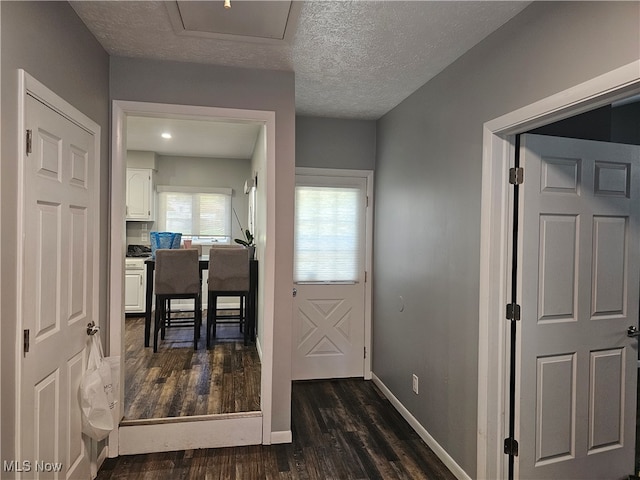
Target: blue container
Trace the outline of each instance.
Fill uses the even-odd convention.
[[[152,253],[152,257],[155,258],[155,251],[158,249],[176,249],[180,248],[181,242],[181,233],[167,232],[150,232],[151,248]]]

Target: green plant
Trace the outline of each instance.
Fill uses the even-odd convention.
[[[245,237],[245,239],[236,238],[234,241],[239,244],[246,246],[244,247],[254,246],[254,238],[251,232],[247,229],[241,229]]]
[[[237,215],[235,209],[233,209],[234,214],[239,225],[240,229],[243,234],[244,238],[238,238],[234,239],[235,242],[246,247],[254,246],[254,237],[252,233],[248,229],[244,229],[241,224]]]

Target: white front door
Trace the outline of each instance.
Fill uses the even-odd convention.
[[[365,177],[345,177],[296,175],[295,243],[294,248],[294,278],[296,293],[294,304],[292,378],[296,380],[325,378],[360,377],[364,376],[365,316],[365,277],[367,186]]]
[[[78,397],[79,384],[87,363],[87,324],[91,321],[98,323],[94,285],[95,266],[94,250],[98,241],[94,228],[98,207],[96,203],[94,175],[97,158],[95,136],[31,96],[26,96],[25,127],[32,132],[32,152],[24,156],[23,215],[22,308],[22,328],[29,337],[28,351],[21,355],[21,388],[19,394],[19,456],[27,478],[90,478],[89,441],[81,434],[81,414]]]
[[[626,336],[627,327],[638,324],[640,254],[640,148],[635,146],[531,135],[522,136],[521,158],[524,169],[523,198],[519,214],[521,242],[519,296],[522,303],[520,347],[521,351],[516,433],[519,444],[516,479],[622,479],[633,473],[635,441],[637,362],[637,340]]]

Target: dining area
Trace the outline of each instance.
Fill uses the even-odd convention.
[[[251,438],[257,438],[261,427],[267,362],[263,361],[264,333],[270,320],[264,313],[266,256],[264,240],[264,189],[259,193],[256,185],[261,166],[252,159],[253,146],[261,144],[252,136],[244,140],[251,148],[239,158],[214,155],[217,150],[209,148],[198,156],[191,154],[172,142],[162,143],[167,150],[159,151],[158,139],[151,134],[145,146],[128,142],[158,128],[171,129],[175,140],[199,127],[209,126],[214,122],[127,116],[126,186],[124,314],[120,332],[113,335],[114,342],[121,342],[120,351],[124,368],[121,433],[127,451],[139,451],[149,445],[163,443],[153,448],[167,448],[159,435],[147,435],[148,431],[169,431],[167,441],[175,445],[193,441],[194,432],[201,432],[202,441],[209,445],[215,432],[228,430],[230,425],[243,424],[238,431],[247,439],[245,425],[250,425]],[[245,252],[243,285],[229,285],[239,276],[237,267],[227,268],[228,274],[220,276],[220,284],[214,288],[211,248]],[[161,250],[194,251],[188,261],[181,257],[171,265],[162,262]],[[155,241],[166,233],[179,233],[171,244]],[[248,125],[242,131],[258,133],[265,127]],[[174,434],[176,429],[187,429],[186,437]],[[255,242],[246,237],[249,231],[257,237]],[[246,284],[247,262],[249,266],[249,288]],[[229,291],[243,294],[231,297]],[[217,128],[228,125],[215,123]],[[218,275],[225,270],[217,267]]]
[[[205,324],[206,347],[210,348],[216,336],[216,328],[219,322],[226,324],[236,323],[243,334],[244,345],[255,341],[256,328],[258,261],[251,257],[251,250],[240,246],[212,246],[208,251],[201,248],[158,249],[145,261],[146,273],[144,346],[149,348],[153,332],[153,351],[157,353],[159,340],[164,340],[167,329],[178,327],[193,326],[193,346],[197,349],[203,323]],[[184,316],[184,309],[179,316],[172,315],[171,301],[181,299],[193,299],[193,310],[188,311],[192,316]],[[219,297],[236,297],[238,301],[237,313],[222,312],[218,308]],[[207,303],[206,315],[203,317],[202,311],[203,281],[206,285]],[[203,272],[208,272],[205,280]],[[156,313],[152,322],[152,312]]]
[[[240,246],[228,245],[205,248],[199,245],[187,249],[183,243],[179,248],[156,249],[145,261],[146,278],[144,314],[126,319],[125,344],[125,386],[124,425],[170,418],[234,414],[260,410],[261,361],[256,347],[258,263],[250,249]]]

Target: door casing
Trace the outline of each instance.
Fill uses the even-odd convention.
[[[126,115],[163,116],[205,120],[209,119],[263,123],[266,127],[266,232],[275,232],[275,112],[225,108],[114,100],[112,104],[112,149],[110,201],[109,300],[109,344],[108,355],[124,355],[124,271],[126,240],[125,217],[126,128]],[[281,438],[273,438],[272,426],[273,332],[275,260],[275,235],[269,235],[266,241],[263,261],[260,267],[265,279],[262,298],[264,313],[261,319],[264,327],[264,334],[260,345],[262,352],[261,399],[262,444],[283,442]],[[119,433],[117,428],[109,437],[109,457],[119,456]],[[178,425],[174,436],[171,425],[167,431],[166,425],[142,425],[159,429],[159,435],[174,438],[182,437]],[[211,431],[203,431],[195,441],[205,444],[211,436]],[[201,418],[200,422],[214,422],[209,418]],[[124,369],[121,369],[121,385],[124,380]],[[224,429],[234,428],[232,424],[225,424]],[[217,443],[211,446],[223,446]]]
[[[481,251],[480,264],[478,388],[477,461],[476,479],[505,478],[507,457],[503,452],[503,443],[506,436],[508,409],[507,397],[509,385],[508,378],[508,323],[505,319],[505,307],[508,302],[510,280],[511,256],[510,233],[512,229],[513,190],[508,184],[508,170],[513,164],[515,135],[613,102],[640,93],[640,64],[639,60],[487,122],[483,126],[482,192],[481,205]]]
[[[32,252],[25,252],[23,238],[26,227],[25,223],[24,184],[25,141],[27,102],[27,95],[34,97],[61,115],[76,123],[93,135],[96,166],[93,173],[93,203],[99,211],[100,187],[99,176],[101,160],[100,149],[101,127],[95,122],[60,97],[22,69],[18,69],[18,96],[18,150],[21,154],[18,185],[18,195],[16,241],[17,257],[20,259]],[[14,364],[17,387],[14,392],[16,409],[15,414],[15,445],[16,459],[21,457],[21,408],[23,337],[23,310],[22,306],[24,274],[23,262],[18,262],[16,281],[17,288],[16,303],[16,330],[15,349],[16,355]],[[90,306],[92,318],[99,319],[99,268],[95,267],[90,280],[94,301]],[[105,450],[98,452],[97,443],[92,441],[89,458],[92,475],[96,475],[100,462],[104,459]],[[100,238],[100,215],[94,215],[93,221],[89,228],[93,230],[94,238]],[[93,250],[93,256],[89,259],[96,267],[100,262],[100,250],[97,246]]]
[[[365,283],[364,300],[364,345],[367,352],[364,359],[364,380],[372,380],[372,276],[373,244],[374,186],[374,172],[369,170],[335,169],[303,167],[297,167],[295,175],[312,176],[357,177],[366,179],[366,188],[367,204],[365,222],[365,253],[364,266],[367,278]]]

